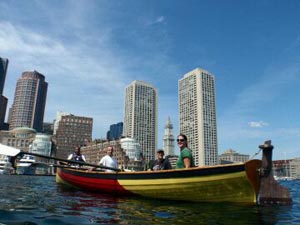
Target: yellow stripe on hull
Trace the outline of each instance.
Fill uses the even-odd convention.
[[[245,171],[228,174],[205,176],[190,178],[179,178],[134,180],[118,180],[119,184],[123,186],[127,190],[139,195],[147,197],[190,201],[217,202],[223,201],[226,202],[239,202],[256,203],[256,194],[247,176]]]

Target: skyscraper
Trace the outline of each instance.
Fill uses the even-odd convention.
[[[157,94],[157,90],[151,85],[147,83],[140,81],[133,81],[126,89],[125,104],[125,108],[123,130],[123,136],[128,137],[135,138],[141,146],[144,158],[148,161],[154,159],[155,151],[157,147],[157,113],[158,109]]]
[[[45,80],[45,76],[35,71],[31,72],[23,72],[21,78],[17,82],[15,93],[14,100],[11,111],[10,122],[10,130],[19,127],[27,127],[32,128],[38,131],[38,132],[42,132],[43,126],[44,113],[45,109],[48,84]]]
[[[166,123],[164,131],[163,142],[163,149],[165,153],[166,157],[168,155],[174,156],[172,155],[175,155],[175,150],[174,152],[175,147],[174,142],[173,128],[173,124],[171,122],[170,117],[168,117],[167,123]]]
[[[215,90],[215,81],[214,76],[207,71],[197,68],[196,69],[185,74],[183,78],[179,80],[178,84],[179,88],[179,118],[180,132],[188,136],[188,145],[192,152],[195,160],[195,164],[199,166],[208,165],[213,165],[217,164],[218,151],[217,148],[217,134],[216,113]]]
[[[7,60],[9,59],[1,58],[0,56],[0,94],[3,95],[4,86],[6,77],[7,70],[9,61]]]
[[[6,112],[7,104],[8,99],[4,96],[3,95],[4,86],[5,82],[8,65],[8,59],[2,58],[0,56],[0,130],[4,128],[4,124]]]

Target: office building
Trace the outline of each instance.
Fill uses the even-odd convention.
[[[9,60],[4,58],[1,58],[0,56],[0,94],[3,95],[4,86],[6,77],[7,71]]]
[[[218,156],[219,160],[219,164],[239,163],[243,163],[249,160],[250,156],[245,154],[241,154],[231,149],[228,149],[222,154]]]
[[[5,118],[7,106],[8,99],[4,96],[3,95],[4,86],[7,72],[8,64],[8,59],[2,58],[0,56],[0,130],[6,129],[5,122]]]
[[[180,79],[178,83],[179,93],[179,128],[180,132],[186,135],[188,139],[188,145],[191,150],[197,166],[212,165],[217,164],[218,155],[217,144],[217,134],[216,113],[215,90],[215,79],[213,75],[207,71],[199,68],[196,69],[185,74],[183,78]]]
[[[110,125],[110,129],[107,133],[107,140],[116,140],[121,138],[123,130],[123,122],[118,122],[120,123]]]
[[[51,135],[44,134],[40,133],[36,134],[35,138],[29,147],[29,152],[41,155],[50,156],[52,155],[52,139]],[[49,164],[54,160],[50,160],[43,157],[35,157],[35,161],[40,163],[42,163],[37,165],[35,169],[35,174],[39,174],[43,175],[50,174],[54,174],[54,168],[49,166]]]
[[[293,158],[289,163],[289,168],[290,172],[289,174],[290,178],[294,179],[298,179],[299,181],[300,177],[300,158]]]
[[[43,125],[43,131],[42,133],[50,135],[53,135],[54,127],[54,123],[44,122]]]
[[[149,84],[141,81],[133,81],[130,85],[126,87],[125,106],[124,120],[123,131],[123,136],[128,137],[134,138],[141,145],[143,156],[146,161],[153,160],[155,155],[155,151],[157,147],[157,119],[158,105],[157,101],[158,97],[156,88]]]
[[[38,133],[43,131],[43,123],[46,101],[48,84],[45,80],[45,76],[36,71],[31,72],[22,72],[22,78],[18,79],[15,92],[14,101],[11,109],[10,122],[9,121],[10,126],[9,129],[11,130],[20,127],[27,127],[35,129]]]
[[[168,117],[167,123],[166,123],[164,131],[163,142],[163,149],[166,157],[167,155],[171,156],[175,155],[175,145],[174,141],[175,141],[173,133],[173,124],[171,122],[170,117]]]
[[[29,147],[32,142],[35,138],[36,134],[36,130],[35,130],[31,128],[15,128],[15,129],[7,131],[7,130],[0,131],[0,143],[1,143],[8,146],[14,147],[21,150],[25,152],[27,152],[29,151]]]
[[[55,134],[53,138],[56,145],[56,157],[63,158],[67,158],[67,156],[73,152],[75,146],[82,146],[86,144],[86,140],[92,140],[92,135],[93,119],[88,117],[76,116],[71,114],[65,113],[58,113],[58,117],[56,124],[57,126],[55,130]]]

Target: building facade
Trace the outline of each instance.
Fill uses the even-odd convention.
[[[300,179],[300,158],[295,158],[291,160],[289,164],[289,168],[290,172],[289,174],[291,178],[296,179]]]
[[[165,126],[163,140],[163,149],[166,157],[167,155],[171,156],[175,155],[175,141],[173,133],[173,123],[172,125],[171,121],[169,116]]]
[[[45,134],[40,133],[36,134],[35,138],[29,147],[29,152],[31,153],[40,154],[38,155],[52,156],[52,137],[53,136]],[[35,167],[35,174],[54,174],[54,168],[49,166],[50,162],[54,163],[53,162],[53,160],[50,160],[43,157],[35,157],[35,161],[39,163]]]
[[[35,138],[36,134],[36,130],[35,130],[31,128],[15,128],[14,130],[6,131],[0,131],[0,143],[1,143],[8,146],[14,147],[21,150],[25,152],[27,152],[29,151],[29,147]]]
[[[42,132],[43,128],[43,123],[46,100],[48,84],[45,80],[45,76],[36,71],[31,72],[23,72],[21,78],[17,82],[14,99],[10,114],[10,120],[9,122],[10,126],[10,130],[20,127],[27,127],[35,129],[38,132]]]
[[[231,149],[229,149],[222,154],[218,156],[219,160],[219,164],[235,163],[239,163],[248,161],[250,157],[249,155],[241,154]]]
[[[178,84],[179,92],[179,126],[180,132],[186,135],[188,139],[188,145],[191,150],[197,166],[212,165],[217,164],[218,155],[217,142],[217,132],[216,111],[215,88],[215,79],[213,75],[207,71],[199,68],[196,69],[185,74],[183,78],[179,80]]]
[[[69,154],[73,152],[75,146],[82,146],[86,144],[86,140],[92,140],[92,135],[93,119],[88,117],[77,116],[70,114],[66,113],[60,117],[55,131],[54,140],[56,147],[56,157],[63,158],[67,158]]]
[[[151,85],[147,83],[140,81],[134,81],[126,88],[125,103],[125,111],[124,115],[123,136],[126,137],[130,137],[136,139],[137,142],[140,143],[145,160],[149,161],[154,159],[155,155],[155,151],[157,147],[157,124],[158,102],[157,90]]]
[[[130,138],[122,138],[122,139],[110,141],[106,140],[95,140],[87,145],[81,148],[81,151],[85,156],[87,162],[96,165],[98,164],[102,157],[106,155],[108,146],[112,146],[114,148],[113,157],[117,160],[119,168],[127,170],[138,171],[143,170],[144,166],[143,161],[141,157],[141,148],[139,144],[134,139]]]
[[[5,129],[4,122],[5,124],[5,118],[7,107],[7,105],[8,99],[4,96],[3,95],[4,86],[7,72],[8,64],[9,63],[8,59],[2,58],[0,56],[0,130]]]
[[[276,160],[272,161],[272,163],[273,169],[272,167],[274,177],[280,179],[300,179],[300,158],[292,158],[294,159]]]
[[[39,133],[37,134],[36,134],[34,139],[30,146],[29,147],[29,152],[42,155],[51,156],[52,146],[52,136],[50,135]]]
[[[133,138],[124,138],[120,139],[121,146],[124,151],[125,151],[126,155],[127,156],[129,160],[134,161],[141,161],[142,159],[142,150],[140,144]]]
[[[116,140],[121,138],[123,130],[123,122],[118,122],[120,123],[110,125],[110,129],[107,133],[107,140]]]

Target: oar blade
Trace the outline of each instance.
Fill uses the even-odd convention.
[[[12,156],[16,156],[17,154],[21,152],[22,151],[18,149],[13,147],[4,145],[0,143],[0,154],[3,155]]]

